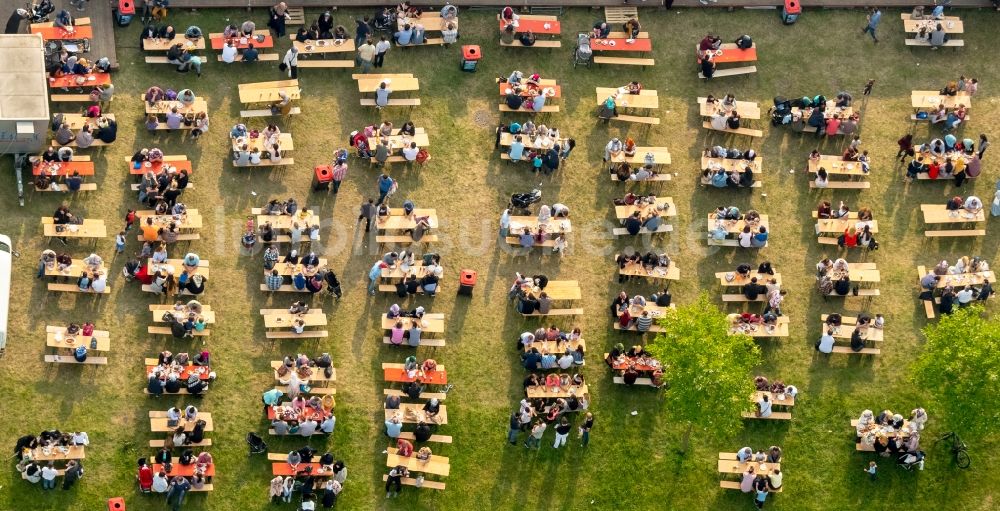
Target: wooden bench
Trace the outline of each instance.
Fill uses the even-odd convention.
[[[192,487],[189,491],[192,492],[207,492],[214,491],[214,485],[210,483],[205,483],[207,484],[204,484],[199,488]]]
[[[664,331],[663,327],[659,325],[654,322],[647,331],[648,332],[658,333]],[[637,326],[634,322],[629,328],[624,330],[634,332],[639,332]],[[613,324],[613,329],[618,330],[623,330],[620,323],[616,320]]]
[[[739,481],[723,480],[725,481],[720,481],[720,487],[726,489],[742,490],[741,489]],[[784,487],[783,485],[776,490],[768,489],[769,493],[781,493]]]
[[[935,301],[931,300],[922,300],[926,317],[929,319],[935,319]],[[918,265],[917,268],[918,276],[918,281],[924,277],[928,272],[925,265]]]
[[[100,365],[107,365],[108,361],[108,357],[96,357],[88,356],[84,362],[78,362],[73,356],[59,355],[45,355],[44,362],[55,363],[83,364]]]
[[[700,185],[705,186],[712,185],[712,181],[710,177],[704,177],[704,176],[700,178]],[[762,187],[763,183],[759,180],[755,180],[749,188],[757,188]],[[735,189],[741,189],[740,187]],[[745,186],[741,188],[746,188]]]
[[[351,68],[355,67],[354,59],[313,59],[309,60],[305,59],[300,59],[298,65],[299,68]]]
[[[238,164],[234,159],[231,164],[235,167],[245,168],[252,167],[268,167],[277,166],[294,165],[295,163],[294,158],[288,157],[284,157],[278,162],[273,162],[269,159],[262,159],[260,164],[249,164],[243,165]]]
[[[555,113],[560,111],[559,106],[555,105],[548,105],[543,106],[542,110],[538,111],[529,109],[514,109],[510,108],[506,103],[502,103],[498,105],[499,107],[499,111],[503,112],[516,113]]]
[[[922,46],[926,47],[931,46],[929,40],[919,39],[913,38],[905,39],[905,46]],[[960,39],[952,39],[945,42],[942,46],[947,47],[964,47],[964,41]]]
[[[710,121],[703,122],[703,127],[710,130],[739,135],[742,135],[754,137],[763,137],[763,131],[761,130],[746,128],[731,129],[727,128],[720,130],[713,127]]]
[[[204,438],[202,442],[186,444],[182,446],[175,446],[175,448],[202,447],[208,447],[212,445],[212,440],[209,438]],[[154,448],[161,448],[165,447],[166,441],[164,440],[150,440],[148,443],[149,447]]]
[[[596,64],[623,65],[641,66],[642,67],[655,65],[655,60],[651,58],[623,57],[616,57],[594,56],[592,61]]]
[[[564,316],[583,315],[585,311],[581,308],[572,308],[568,309],[551,309],[548,314],[541,314],[536,311],[530,314],[522,314],[522,316],[527,317],[555,316]]]
[[[398,155],[387,156],[385,163],[406,163],[407,161],[404,156]],[[378,162],[374,157],[369,159],[370,166],[376,165]]]
[[[305,19],[304,8],[300,7],[290,7],[286,9],[286,25],[305,25]]]
[[[240,117],[245,117],[249,118],[254,117],[269,117],[283,114],[273,112],[269,109],[262,109],[260,110],[240,110]],[[294,107],[290,109],[287,115],[297,115],[301,114],[301,109],[298,107]]]
[[[656,231],[649,231],[646,227],[642,227],[637,235],[648,235],[665,233],[673,231],[673,226],[669,224],[661,224]],[[626,228],[621,227],[619,228],[613,228],[612,233],[616,236],[629,236],[630,234]]]
[[[646,124],[653,125],[659,125],[661,120],[657,117],[648,117],[628,115],[618,115],[610,118],[612,120],[626,122]]]
[[[420,346],[442,347],[446,345],[444,339],[430,338],[425,338],[421,337],[420,342]],[[390,341],[390,337],[383,337],[383,344],[392,344]],[[409,347],[405,338],[401,346]],[[381,287],[391,287],[393,292],[396,288],[393,286],[380,286],[380,291],[382,291]]]
[[[634,18],[638,19],[638,14],[637,7],[631,6],[610,6],[604,7],[605,13],[605,20],[609,25],[616,24],[625,24],[629,19]]]
[[[293,331],[266,331],[266,338],[271,339],[281,339],[304,338],[321,338],[328,337],[328,331],[304,331],[301,333],[296,333]]]
[[[637,183],[646,182],[659,182],[668,181],[672,180],[672,175],[668,173],[661,173],[653,176],[647,179],[638,181],[629,180],[625,182],[633,182]],[[616,174],[610,174],[611,180],[613,182],[620,182]]]
[[[445,400],[447,396],[447,393],[422,392],[419,396],[419,399],[425,399],[427,400],[432,399]],[[383,394],[387,396],[391,396],[390,395],[399,397],[404,398],[408,397],[407,394],[400,390],[392,389],[384,389]]]
[[[929,115],[923,118],[918,118],[916,114],[911,114],[910,119],[914,122],[931,121],[931,116]],[[917,179],[925,180],[932,180],[928,175],[924,173],[919,173]],[[967,122],[971,120],[971,116],[967,114],[963,121],[963,122]],[[945,177],[939,177],[938,180],[945,181],[949,180],[951,178]],[[973,179],[975,178],[967,175],[966,179]]]
[[[728,238],[719,240],[720,239],[715,239],[710,236],[707,238],[709,246],[716,246],[735,247],[751,249],[767,248],[767,243],[762,247],[740,247],[738,239],[732,239]]]
[[[54,140],[51,141],[51,147],[79,147],[75,139],[64,145],[60,145]],[[102,147],[106,146],[111,145],[111,143],[107,143],[99,139],[95,139],[92,143],[87,149],[94,147]]]
[[[712,77],[713,78],[732,76],[756,73],[757,71],[756,66],[747,66],[743,67],[720,69],[716,69]],[[699,78],[704,79],[706,78],[703,73],[699,72]]]
[[[171,328],[166,326],[149,326],[147,329],[148,334],[155,335],[172,335]],[[193,330],[191,333],[196,337],[201,337],[210,335],[211,332],[210,329],[206,329],[202,331]]]
[[[957,237],[980,236],[984,236],[987,232],[982,229],[967,229],[963,230],[933,230],[925,231],[925,236],[930,237]]]
[[[93,102],[89,94],[50,94],[50,100],[54,102]]]
[[[651,378],[643,378],[641,377],[636,379],[634,385],[654,386]],[[625,384],[624,378],[620,376],[613,377],[613,382],[617,384]]]
[[[880,355],[880,349],[876,348],[864,348],[859,351],[855,351],[849,347],[845,346],[834,346],[832,352],[832,353],[843,354],[871,355]]]
[[[389,99],[386,106],[406,106],[411,107],[421,105],[420,99],[416,98],[405,98],[403,99]],[[373,98],[360,99],[360,106],[376,106],[375,99]]]
[[[424,479],[420,485],[421,488],[424,488],[440,490],[445,490],[446,484],[442,482]],[[409,486],[417,487],[417,480],[409,477],[401,477],[401,484]],[[388,475],[383,473],[383,481],[388,481]]]
[[[756,299],[752,300],[748,299],[745,295],[741,294],[722,294],[722,302],[763,302],[767,301],[766,294],[760,294]]]
[[[792,416],[790,412],[784,412],[772,411],[768,417],[759,417],[756,413],[752,412],[744,412],[740,415],[745,419],[778,420],[791,420]]]
[[[532,247],[533,248],[552,248],[556,246],[556,242],[555,239],[546,239],[540,242],[536,239]],[[505,238],[506,243],[510,245],[516,246],[520,248],[520,239],[517,237],[509,236]]]
[[[61,292],[69,292],[89,294],[111,294],[111,287],[110,285],[106,287],[104,293],[96,293],[91,290],[80,290],[78,285],[67,283],[49,283],[47,286],[48,291]]]
[[[376,242],[381,245],[388,244],[405,244],[428,243],[438,242],[438,237],[434,234],[426,234],[418,241],[414,241],[410,235],[376,235]]]
[[[186,233],[182,234],[177,234],[177,241],[191,241],[200,240],[200,234],[196,233]],[[155,240],[145,240],[141,233],[137,235],[137,241],[163,241],[159,234]]]
[[[426,441],[430,442],[451,444],[453,441],[451,436],[443,435],[438,435],[434,434]],[[401,432],[398,438],[405,439],[411,441],[416,441],[415,434],[411,432]]]
[[[276,53],[258,53],[258,60],[252,62],[263,61],[272,61],[276,62],[280,60],[280,56]],[[219,63],[223,61],[222,55],[218,55],[217,60]],[[233,63],[240,62],[244,62],[241,60],[237,60]],[[204,64],[205,59],[202,59]]]
[[[60,192],[65,193],[70,192],[68,185],[60,183],[55,183],[45,188],[40,188],[36,187],[34,188],[36,192]],[[81,183],[80,187],[78,191],[97,191],[97,183]]]
[[[820,187],[816,185],[815,181],[809,181],[809,189],[822,189],[826,188],[831,189],[869,189],[871,184],[867,181],[829,181],[825,187]]]
[[[825,295],[831,297],[850,297],[854,296],[863,297],[869,297],[880,296],[880,293],[878,289],[859,289],[857,295],[854,295],[853,292],[850,292],[846,295],[840,295],[835,292]]]
[[[555,40],[536,40],[534,44],[530,46],[524,46],[518,39],[514,39],[511,43],[505,43],[501,40],[499,44],[503,47],[517,47],[532,48],[536,47],[541,48],[561,48],[561,41]]]

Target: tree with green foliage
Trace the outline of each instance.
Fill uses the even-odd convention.
[[[933,420],[940,419],[946,429],[957,431],[964,437],[981,437],[995,432],[1000,419],[1000,320],[994,318],[984,319],[980,305],[957,309],[954,313],[942,316],[938,323],[926,326],[923,331],[926,338],[924,350],[917,360],[912,377],[913,381],[931,396],[931,403],[925,407]]]
[[[761,363],[761,353],[751,337],[743,334],[730,335],[728,317],[703,293],[696,302],[669,310],[659,322],[663,329],[646,348],[649,353],[660,360],[664,367],[664,378],[670,386],[665,393],[666,408],[672,418],[686,424],[681,453],[686,452],[692,432],[696,428],[724,436],[735,433],[742,425],[741,413],[753,407],[750,398],[754,390],[752,369]]]

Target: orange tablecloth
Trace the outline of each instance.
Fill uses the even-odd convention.
[[[203,371],[199,375],[200,380],[208,380],[211,370],[208,366],[201,366],[187,365],[179,375],[179,379],[186,380],[192,372],[203,368]],[[146,366],[147,373],[147,377],[159,366]]]
[[[167,472],[168,478],[179,475],[181,476],[190,477],[195,474],[196,464],[188,465],[181,465],[178,463],[173,463],[171,472]],[[214,463],[207,466],[204,473],[205,477],[213,477],[215,473]],[[164,470],[163,465],[161,464],[154,464],[152,467],[152,472],[157,473]]]
[[[333,475],[332,471],[322,471],[322,465],[318,463],[300,463],[294,468],[286,462],[282,462],[280,463],[272,463],[272,475],[290,476],[294,476],[298,473],[304,471],[306,467],[312,467],[312,471],[311,474],[315,477],[329,477]]]
[[[713,61],[717,63],[750,62],[754,62],[757,61],[757,57],[756,48],[750,48],[748,49],[723,49],[723,53],[714,57]],[[701,60],[699,57],[698,61],[700,64]]]
[[[95,172],[95,167],[93,162],[79,162],[72,161],[68,162],[40,162],[33,166],[32,173],[36,176],[40,175],[44,172],[49,175],[53,175],[51,170],[54,165],[59,167],[54,175],[63,176],[71,175],[74,171],[78,172],[80,176],[92,176]]]
[[[243,43],[240,38],[232,38],[238,49],[247,49],[250,43],[252,43],[256,49],[265,48],[272,48],[274,45],[274,41],[271,35],[265,35],[264,42],[258,42],[254,37],[247,38],[247,42]],[[211,40],[211,45],[214,50],[222,50],[226,39],[222,37],[213,37]]]
[[[410,378],[405,370],[401,369],[384,369],[384,377],[385,381],[396,382],[409,382],[414,381],[414,378]],[[424,383],[429,384],[438,384],[440,385],[447,384],[447,376],[445,371],[431,371],[433,372],[424,373],[424,377],[420,380]]]
[[[606,39],[591,39],[591,45],[593,52],[604,51],[625,51],[648,52],[652,50],[651,39],[637,39],[631,44],[626,44],[626,38],[610,38]],[[614,42],[614,46],[601,44],[605,41]]]
[[[91,26],[76,26],[71,33],[62,28],[54,27],[31,27],[31,33],[36,34],[41,34],[45,40],[68,40],[93,39],[93,31]]]
[[[529,31],[538,34],[556,35],[560,34],[561,26],[559,21],[532,20],[520,19],[514,31],[520,33]],[[499,29],[503,30],[506,24],[503,20],[499,20]],[[549,24],[550,28],[546,29],[544,24]]]
[[[535,90],[541,91],[545,89],[550,88],[554,89],[555,93],[555,97],[560,97],[561,93],[561,89],[559,85],[541,85],[543,86],[538,86]],[[506,83],[499,83],[499,92],[500,96],[506,96],[506,90],[510,88],[510,84]],[[529,96],[530,94],[528,87],[524,87],[520,95],[523,96]]]
[[[322,412],[309,407],[306,407],[299,412],[294,420],[300,421],[310,419],[322,420],[326,418],[326,415]],[[268,420],[274,420],[276,416],[275,407],[271,406],[267,408]],[[291,403],[284,403],[282,407],[291,408]]]
[[[106,85],[111,83],[111,77],[109,73],[93,73],[85,75],[66,75],[59,77],[51,77],[48,79],[49,87],[55,88],[68,87],[92,87],[102,85]],[[77,84],[77,78],[81,76],[85,77],[86,81],[81,84]],[[95,79],[90,80],[91,76]]]
[[[639,363],[635,363],[634,367],[637,371],[644,372],[651,372],[657,369],[657,368],[644,364]],[[624,370],[628,368],[628,363],[623,363],[617,360],[614,361],[613,369],[618,370]],[[625,360],[630,360],[626,358]]]
[[[164,164],[175,167],[177,173],[185,169],[189,175],[193,172],[192,162],[188,160],[183,161],[171,161],[151,162],[150,167],[146,167],[144,162],[139,169],[136,169],[133,162],[129,162],[129,173],[135,175],[144,175],[147,170],[151,170],[158,174]]]

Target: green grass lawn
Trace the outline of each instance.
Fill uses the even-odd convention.
[[[226,133],[240,119],[236,83],[283,79],[274,64],[223,67],[211,53],[202,78],[143,63],[136,24],[118,31],[117,97],[112,108],[120,124],[119,141],[95,155],[99,191],[70,198],[72,209],[106,221],[115,233],[128,207],[137,207],[122,161],[140,147],[156,146],[194,160],[193,189],[181,199],[208,222],[190,248],[212,262],[212,278],[204,300],[220,318],[208,342],[220,378],[197,406],[216,415],[212,451],[218,467],[214,494],[189,496],[187,509],[265,510],[270,466],[261,456],[248,458],[244,434],[265,429],[259,394],[273,384],[268,362],[286,354],[331,352],[337,368],[337,429],[332,439],[311,444],[346,461],[350,475],[339,505],[343,509],[750,509],[750,496],[718,489],[717,452],[779,444],[785,449],[785,492],[768,499],[768,507],[787,510],[911,507],[918,509],[996,510],[997,435],[972,444],[973,468],[960,472],[930,440],[947,427],[932,408],[923,446],[929,453],[925,472],[907,473],[880,459],[881,477],[872,484],[861,470],[871,456],[855,453],[848,421],[866,408],[906,412],[924,403],[927,389],[914,388],[907,377],[922,343],[923,312],[914,295],[915,266],[966,255],[983,255],[996,266],[997,228],[979,239],[926,239],[916,205],[974,191],[988,203],[993,194],[995,150],[989,150],[983,176],[957,192],[950,184],[921,182],[906,186],[894,158],[897,138],[913,128],[920,143],[940,132],[908,123],[910,89],[936,89],[963,73],[982,82],[963,136],[995,135],[1000,70],[989,57],[997,16],[991,12],[960,11],[969,29],[964,50],[906,49],[897,11],[885,13],[877,47],[859,33],[865,19],[860,11],[808,11],[795,26],[783,27],[774,11],[643,11],[641,21],[654,38],[656,68],[572,67],[570,55],[576,30],[591,26],[599,11],[572,10],[562,17],[564,49],[499,49],[493,12],[462,13],[462,44],[481,44],[485,56],[476,74],[459,72],[460,48],[392,49],[386,60],[386,72],[411,72],[420,79],[422,107],[382,114],[398,125],[409,118],[429,131],[433,159],[424,169],[394,169],[402,196],[439,211],[446,282],[438,298],[415,301],[448,316],[447,347],[419,352],[446,365],[455,387],[447,401],[451,423],[439,432],[454,436],[454,445],[432,447],[453,463],[445,492],[408,489],[395,501],[383,500],[382,361],[402,361],[407,353],[382,345],[378,318],[393,298],[366,296],[365,277],[378,252],[355,231],[356,207],[375,192],[376,170],[354,159],[340,196],[310,193],[312,165],[326,163],[352,130],[379,120],[379,113],[358,107],[359,94],[344,70],[302,70],[302,114],[282,123],[295,138],[295,166],[248,171],[231,168]],[[638,340],[611,330],[606,305],[620,288],[609,257],[631,243],[606,236],[614,220],[610,200],[626,190],[608,181],[599,160],[608,138],[627,133],[641,145],[668,146],[675,180],[649,188],[675,199],[679,212],[673,233],[654,242],[680,265],[683,279],[670,288],[676,301],[684,304],[705,290],[718,301],[717,273],[752,257],[771,260],[785,280],[792,337],[762,342],[764,359],[757,372],[799,386],[801,393],[791,423],[750,423],[734,438],[699,430],[686,457],[676,453],[683,430],[651,389],[615,387],[599,355],[618,342]],[[51,428],[90,431],[86,476],[72,491],[47,493],[20,480],[14,469],[0,470],[0,509],[99,510],[108,497],[125,496],[130,510],[163,509],[162,500],[135,494],[134,460],[152,454],[146,412],[191,401],[172,398],[153,400],[144,397],[142,359],[163,350],[194,350],[194,344],[146,336],[147,305],[157,299],[120,280],[121,256],[113,265],[113,294],[95,302],[91,297],[49,294],[33,277],[38,253],[46,246],[37,219],[52,212],[64,197],[27,191],[26,207],[17,208],[9,157],[0,166],[5,180],[0,197],[9,207],[0,224],[22,256],[15,260],[8,353],[0,365],[0,445],[9,450],[18,436]],[[870,191],[809,191],[805,157],[818,143],[825,154],[838,154],[844,140],[821,141],[759,122],[767,136],[752,145],[764,159],[764,187],[751,193],[702,189],[697,183],[700,150],[724,138],[701,129],[695,96],[730,92],[767,110],[773,97],[859,92],[868,78],[878,79],[873,96],[862,108],[862,145],[874,155]],[[517,333],[538,326],[507,308],[506,291],[514,270],[580,280],[587,316],[555,320],[560,327],[581,326],[590,349],[584,373],[589,382],[596,423],[590,447],[552,450],[550,432],[538,453],[504,443],[508,415],[520,399],[523,371],[511,346]],[[316,208],[323,217],[323,250],[345,285],[343,301],[315,303],[329,314],[331,337],[321,340],[266,342],[257,308],[286,306],[295,296],[268,297],[258,291],[260,259],[239,254],[239,237],[247,210],[272,198],[293,197]],[[857,311],[857,300],[825,302],[813,292],[813,263],[833,251],[816,243],[809,212],[823,198],[874,208],[882,249],[868,257],[881,268],[881,294],[870,307],[888,318],[881,357],[814,357],[820,313]],[[498,116],[493,78],[516,68],[560,80],[560,113],[540,118],[578,141],[572,157],[553,177],[541,179],[500,161],[492,146]],[[495,245],[497,218],[511,193],[529,190],[542,181],[545,200],[572,207],[575,232],[567,256],[515,258]],[[191,142],[173,134],[150,135],[143,128],[139,93],[152,84],[178,89],[191,87],[208,101],[212,126],[205,138]],[[98,368],[43,364],[45,325],[90,320],[113,333],[110,365]],[[771,215],[771,246],[755,255],[705,248],[705,214],[725,203]],[[690,48],[708,30],[730,41],[745,31],[753,35],[760,52],[757,75],[698,82]],[[596,123],[594,86],[614,87],[635,79],[660,92],[662,125],[648,129]],[[235,10],[170,14],[179,31],[193,22],[209,33],[246,15]],[[473,298],[454,295],[460,267],[480,272]],[[299,448],[299,440],[266,438],[273,453]],[[335,20],[350,28],[358,11],[338,11]],[[99,240],[97,251],[110,260],[114,239]],[[90,245],[70,243],[73,257],[85,257]],[[629,293],[653,292],[653,285],[632,283]]]

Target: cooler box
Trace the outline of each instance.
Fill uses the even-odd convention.
[[[332,174],[332,166],[328,165],[319,165],[314,168],[313,190],[315,191],[328,190],[333,179]]]
[[[460,286],[458,292],[461,295],[472,295],[472,291],[476,283],[478,276],[477,271],[466,269],[460,271]]]
[[[134,0],[119,0],[114,14],[118,25],[124,27],[129,25],[135,13]]]
[[[782,20],[784,24],[794,24],[801,13],[801,6],[798,0],[784,0],[784,5],[782,11]]]
[[[460,67],[462,71],[471,72],[475,72],[479,61],[482,57],[479,45],[464,45],[462,48],[462,58]]]
[[[124,498],[119,497],[109,499],[108,504],[108,511],[126,511],[125,503]]]

